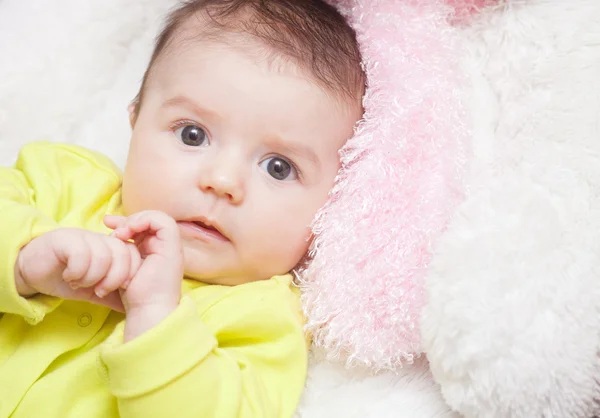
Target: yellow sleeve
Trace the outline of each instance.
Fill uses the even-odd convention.
[[[298,299],[284,282],[239,286],[211,305],[204,314],[199,314],[198,304],[187,294],[175,312],[153,329],[126,344],[122,344],[122,328],[111,337],[101,353],[101,363],[111,392],[118,400],[120,416],[125,418],[174,416],[178,417],[245,418],[256,417],[261,418],[292,417],[304,387],[307,365],[307,346],[299,313]]]
[[[86,217],[86,211],[98,206],[89,201],[103,199],[111,189],[113,195],[120,182],[120,178],[113,169],[110,162],[105,157],[72,145],[60,145],[47,142],[35,142],[21,148],[16,164],[12,168],[0,167],[0,314],[9,313],[23,316],[28,322],[35,324],[42,320],[46,314],[54,309],[61,301],[56,298],[41,294],[30,298],[23,298],[16,291],[14,279],[14,266],[20,249],[34,238],[54,229],[61,227],[61,222],[78,211],[77,216]]]

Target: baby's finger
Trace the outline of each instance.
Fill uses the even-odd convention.
[[[140,253],[138,249],[135,245],[128,243],[127,246],[129,250],[130,254],[130,267],[129,278],[121,287],[126,290],[129,285],[137,273],[137,272],[141,266],[142,262],[142,258]]]
[[[155,236],[150,236],[138,245],[139,250],[142,255],[156,254],[159,253],[163,254],[168,251],[167,249],[168,245],[166,243]]]
[[[96,285],[94,290],[96,295],[101,298],[118,289],[125,282],[129,279],[131,256],[130,252],[125,243],[117,239],[109,237],[106,237],[107,241],[107,245],[112,255],[112,261],[109,269],[104,278]]]
[[[148,232],[142,232],[136,235],[135,234],[134,241],[135,245],[138,246],[145,240],[146,240],[149,234]]]
[[[144,231],[143,229],[140,231],[136,231],[133,227],[132,229],[132,225],[138,225],[135,221],[136,215],[133,215],[125,219],[125,221],[115,228],[111,234],[111,236],[115,237],[123,241],[128,241],[133,239],[139,233]]]
[[[109,228],[114,229],[124,224],[127,218],[123,216],[113,215],[105,215],[103,220],[105,225]]]
[[[131,239],[137,234],[144,232],[148,232],[153,234],[159,239],[165,241],[172,241],[179,240],[179,231],[176,223],[170,216],[158,211],[145,211],[134,215],[128,218],[127,221],[122,228],[128,230],[129,234],[127,239]],[[121,227],[114,231],[119,233],[119,237],[122,238],[121,231]]]
[[[113,261],[112,252],[108,246],[106,241],[106,237],[99,234],[92,234],[84,236],[89,245],[91,253],[91,261],[88,269],[84,276],[74,284],[80,287],[91,287],[95,285],[105,277],[111,267]]]
[[[105,306],[107,306],[116,311],[124,313],[125,311],[120,294],[118,293],[120,292],[113,292],[99,300],[102,301]]]
[[[106,306],[116,311],[125,313],[125,311],[119,292],[112,292],[102,298],[100,298],[94,294],[87,298],[88,301],[95,304]]]
[[[59,260],[60,260],[67,265],[63,272],[62,276],[64,281],[71,284],[83,278],[89,269],[92,259],[92,252],[88,243],[85,239],[81,238],[81,239],[74,238],[70,243],[60,243],[57,247],[57,253]]]

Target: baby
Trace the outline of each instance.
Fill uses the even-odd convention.
[[[14,167],[0,170],[0,417],[288,417],[293,414],[305,383],[307,350],[299,301],[289,273],[303,259],[309,244],[311,219],[326,201],[339,167],[339,151],[360,118],[364,80],[355,35],[335,9],[320,0],[192,0],[172,12],[156,46],[138,96],[129,108],[133,132],[124,175],[103,155],[70,145],[32,143],[23,148]]]

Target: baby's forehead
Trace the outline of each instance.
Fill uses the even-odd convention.
[[[355,112],[355,108],[360,106],[356,101],[352,101],[323,85],[308,71],[299,67],[286,57],[269,57],[270,51],[265,51],[266,46],[253,44],[209,41],[205,39],[187,40],[175,46],[157,63],[154,76],[150,78],[147,87],[150,91],[157,86],[160,96],[167,97],[176,91],[180,94],[184,92],[201,103],[206,101],[213,102],[216,86],[223,88],[222,93],[230,87],[237,84],[242,89],[246,89],[243,85],[248,82],[261,87],[257,98],[268,96],[279,99],[279,106],[287,108],[293,113],[294,106],[289,106],[297,100],[306,100],[308,96],[315,101],[315,108],[325,103],[334,110],[340,113]]]
[[[356,69],[348,62],[344,65],[334,64],[336,60],[332,57],[319,58],[317,52],[321,51],[324,56],[337,54],[328,46],[322,44],[327,40],[305,37],[296,33],[286,33],[293,29],[283,24],[265,24],[263,28],[251,9],[245,8],[225,18],[216,19],[206,10],[200,10],[189,16],[173,27],[173,31],[155,61],[168,61],[170,55],[188,52],[199,44],[210,48],[233,48],[266,66],[271,71],[293,71],[311,80],[330,94],[346,102],[350,99],[361,101],[364,90],[364,82],[361,82],[362,69]],[[336,81],[335,77],[346,72],[346,76]],[[359,67],[361,63],[354,63]],[[323,52],[329,49],[330,53]]]
[[[323,83],[307,68],[299,65],[291,59],[278,53],[250,36],[246,36],[246,38],[234,37],[214,39],[200,38],[181,38],[179,42],[170,46],[170,50],[156,62],[156,72],[172,80],[179,80],[177,74],[182,71],[182,66],[178,64],[190,54],[200,54],[214,66],[220,66],[227,65],[235,71],[234,77],[244,77],[246,67],[238,61],[234,64],[230,64],[225,58],[231,51],[249,59],[240,61],[263,68],[265,73],[276,77],[282,75],[305,80],[323,92],[323,98],[327,97],[327,103],[335,108],[340,114],[352,114],[357,120],[361,118],[363,110],[361,98],[356,99],[332,89],[329,85]],[[152,89],[154,84],[150,75],[146,89]],[[282,102],[282,106],[289,106],[287,102]],[[263,93],[268,94],[269,85]],[[222,49],[228,49],[227,54]]]

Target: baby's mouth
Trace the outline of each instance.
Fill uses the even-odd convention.
[[[219,229],[219,227],[208,222],[203,220],[188,220],[184,221],[179,221],[178,224],[183,227],[185,231],[191,234],[200,239],[214,239],[220,241],[230,241]]]
[[[193,223],[200,227],[201,228],[205,228],[205,229],[219,232],[215,227],[208,225],[200,221],[195,221],[191,222]]]

